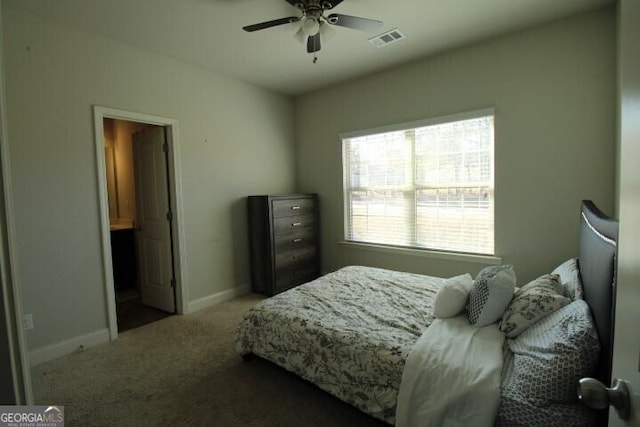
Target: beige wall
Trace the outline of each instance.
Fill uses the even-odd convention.
[[[364,264],[442,276],[478,271],[484,265],[459,261],[447,261],[419,256],[398,255],[344,247],[336,243],[343,240],[343,213],[340,133],[372,128],[489,107],[495,107],[496,182],[495,239],[496,253],[507,263],[513,264],[522,282],[549,271],[563,260],[577,254],[577,218],[580,199],[591,199],[606,212],[614,213],[615,144],[615,12],[609,8],[446,53],[342,85],[300,97],[296,101],[297,174],[299,191],[320,193],[323,269],[329,271],[347,264]],[[403,48],[400,42],[387,48]]]
[[[118,120],[114,120],[115,146],[116,177],[118,196],[118,218],[122,220],[134,221],[136,213],[135,184],[132,134],[145,126],[143,125],[126,121]]]
[[[104,119],[103,124],[105,155],[106,176],[108,205],[110,222],[114,223],[118,218],[117,179],[116,173],[115,150],[115,144],[114,119]]]
[[[136,220],[136,203],[133,142],[132,135],[152,125],[121,120],[110,120],[113,124],[113,141],[115,165],[115,182],[117,189],[117,218],[121,221],[131,222]]]
[[[35,329],[27,333],[30,350],[107,330],[107,320],[101,254],[98,189],[92,106],[98,105],[176,119],[178,123],[185,233],[186,283],[190,303],[206,301],[211,297],[249,283],[245,198],[249,194],[294,191],[295,176],[293,102],[289,98],[164,57],[91,34],[76,31],[13,9],[12,2],[2,2],[10,159],[12,176],[19,283],[23,291],[24,312],[33,314]]]

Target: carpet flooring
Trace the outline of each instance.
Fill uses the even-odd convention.
[[[284,370],[259,358],[245,362],[234,351],[234,331],[244,312],[263,297],[248,295],[186,316],[173,316],[120,334],[117,340],[38,365],[31,370],[36,404],[47,405],[65,405],[65,426],[133,426],[308,427],[383,427],[388,425],[370,417]]]

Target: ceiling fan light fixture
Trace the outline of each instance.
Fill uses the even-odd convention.
[[[306,43],[307,39],[307,35],[302,31],[302,28],[299,28],[297,32],[294,35],[295,39],[302,44]]]
[[[319,26],[319,31],[322,38],[326,41],[330,40],[335,34],[336,32],[331,26],[324,22],[321,22]]]
[[[316,18],[312,17],[305,17],[302,22],[301,29],[304,34],[308,36],[312,36],[318,33],[320,26],[319,22]]]

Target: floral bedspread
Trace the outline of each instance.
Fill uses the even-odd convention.
[[[406,358],[413,345],[433,320],[433,300],[438,288],[444,279],[433,277],[368,267],[350,266],[260,302],[247,313],[237,331],[236,348],[241,355],[253,353],[291,371],[344,401],[379,419],[394,425],[398,391]]]

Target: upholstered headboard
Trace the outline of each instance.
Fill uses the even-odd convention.
[[[600,361],[594,376],[607,386],[611,383],[611,371],[615,306],[616,282],[615,278],[618,231],[618,221],[608,217],[599,210],[592,201],[586,200],[581,204],[580,232],[579,267],[584,293],[584,298],[590,307],[601,343]]]

